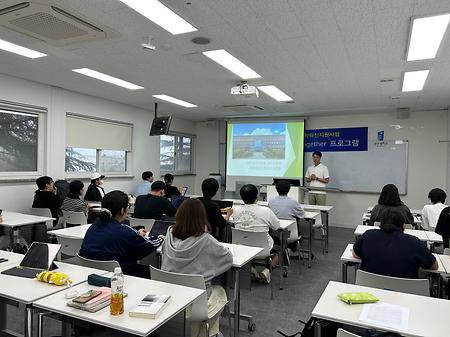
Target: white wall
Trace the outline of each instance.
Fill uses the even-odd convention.
[[[149,132],[153,116],[152,112],[122,104],[69,91],[0,74],[0,99],[45,107],[49,110],[46,119],[46,142],[47,147],[45,163],[46,167],[44,174],[52,176],[55,180],[65,177],[64,166],[65,142],[65,117],[68,112],[126,122],[134,124],[133,139],[132,167],[133,177],[106,179],[105,188],[108,191],[119,189],[129,193],[133,193],[136,185],[141,179],[141,171],[150,170],[158,177],[160,164],[159,159],[159,137],[150,137]],[[8,183],[0,182],[0,208],[12,211],[26,211],[31,205],[34,192],[36,188],[34,182],[14,182]],[[173,122],[175,127],[183,131],[194,130],[195,123],[175,119]],[[178,183],[194,184],[194,180],[191,176],[185,183],[184,179],[179,179]]]

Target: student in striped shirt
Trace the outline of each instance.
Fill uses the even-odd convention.
[[[81,195],[83,194],[84,184],[80,180],[75,180],[69,183],[69,192],[68,196],[64,199],[62,204],[61,209],[65,211],[82,212],[87,214],[87,209],[88,207],[85,201],[81,200]]]

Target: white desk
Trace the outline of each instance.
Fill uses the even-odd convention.
[[[438,243],[442,243],[443,241],[442,237],[441,235],[436,233],[433,231],[425,231],[426,234],[428,238],[428,241],[431,242]]]
[[[410,209],[411,214],[414,215],[422,215],[422,209]],[[373,206],[371,206],[367,208],[367,212],[369,213],[373,210]]]
[[[420,241],[429,242],[438,242],[442,242],[442,238],[439,239],[439,238],[433,235],[428,235],[429,231],[417,230],[405,229],[403,233],[408,234],[417,237]],[[354,232],[355,236],[359,236],[363,234],[368,230],[377,230],[380,228],[377,226],[372,226],[358,225]]]
[[[380,301],[409,308],[410,312],[408,332],[383,329],[385,331],[391,331],[399,333],[403,336],[416,336],[439,337],[448,336],[448,314],[450,311],[450,301],[428,297],[378,289],[330,281],[313,310],[312,316],[318,318],[342,323],[365,328],[371,328],[380,329],[380,327],[375,325],[360,321],[359,318],[363,305],[349,305],[339,300],[337,294],[344,292],[368,292],[380,299]]]
[[[450,256],[448,255],[439,255],[440,261],[446,271],[447,274],[450,274]]]
[[[348,244],[341,256],[342,270],[342,282],[347,283],[347,279],[348,265],[349,263],[360,264],[362,260],[354,257],[352,253],[353,249],[353,244]],[[447,271],[443,262],[442,261],[442,257],[447,257],[445,255],[433,254],[438,262],[438,270],[427,269],[423,270],[428,273],[441,274],[447,274],[450,269]],[[450,258],[448,261],[450,267]]]
[[[66,228],[49,231],[46,233],[55,235],[57,237],[73,238],[80,239],[84,239],[84,237],[91,224],[85,224],[87,225],[83,225]]]
[[[24,256],[24,255],[12,252],[4,251],[5,250],[0,250],[0,258],[4,258],[8,259],[8,261],[0,263],[0,272],[11,268],[20,264]]]
[[[60,292],[68,288],[65,286],[57,286],[31,279],[8,275],[0,274],[0,297],[20,303],[25,304],[25,336],[29,337],[32,333],[33,312],[31,305],[36,301],[47,296]],[[69,275],[72,281],[72,285],[76,285],[84,282],[87,280],[87,276],[94,273],[99,274],[105,274],[105,271],[69,264],[61,262],[56,262],[59,268],[57,270]],[[19,264],[20,263],[11,263],[8,268],[4,268],[3,270],[11,268]],[[14,256],[14,259],[19,258]]]
[[[49,296],[35,302],[33,306],[47,311],[58,313],[64,316],[70,317],[139,336],[147,336],[179,313],[184,310],[204,293],[205,290],[198,289],[167,283],[125,275],[124,284],[124,291],[129,295],[124,299],[125,307],[124,314],[117,316],[111,316],[109,310],[109,306],[95,313],[90,313],[70,307],[66,305],[67,300],[62,292]],[[171,296],[170,302],[162,311],[159,317],[155,319],[138,318],[129,316],[129,311],[137,305],[148,294],[158,294]],[[86,283],[73,288],[80,293],[97,288]],[[39,321],[39,330],[43,327],[41,318]]]
[[[239,337],[239,328],[240,318],[245,319],[249,322],[250,326],[252,322],[252,317],[247,315],[240,315],[240,269],[250,261],[261,252],[264,248],[239,245],[235,244],[221,243],[224,247],[232,247],[233,255],[233,261],[232,268],[234,272],[234,314],[233,312],[234,320],[234,335],[232,336]]]
[[[36,224],[40,223],[44,223],[50,220],[55,220],[54,218],[38,216],[20,213],[15,212],[3,211],[2,213],[3,221],[4,222],[0,222],[0,226],[7,227],[9,232],[10,238],[10,247],[12,250],[14,243],[14,230],[24,226]]]

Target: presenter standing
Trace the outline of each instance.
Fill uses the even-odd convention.
[[[312,153],[312,159],[315,165],[308,167],[306,174],[306,182],[310,183],[310,187],[315,188],[325,188],[329,181],[329,173],[328,169],[325,165],[321,164],[321,160],[322,154],[319,150]],[[309,190],[309,204],[314,205],[326,205],[326,192],[318,190]]]

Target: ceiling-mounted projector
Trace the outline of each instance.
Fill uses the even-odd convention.
[[[247,97],[251,97],[254,96],[259,97],[259,93],[257,88],[254,86],[248,85],[248,83],[246,82],[242,82],[242,83],[236,86],[232,87],[230,91],[231,95],[243,95]]]

